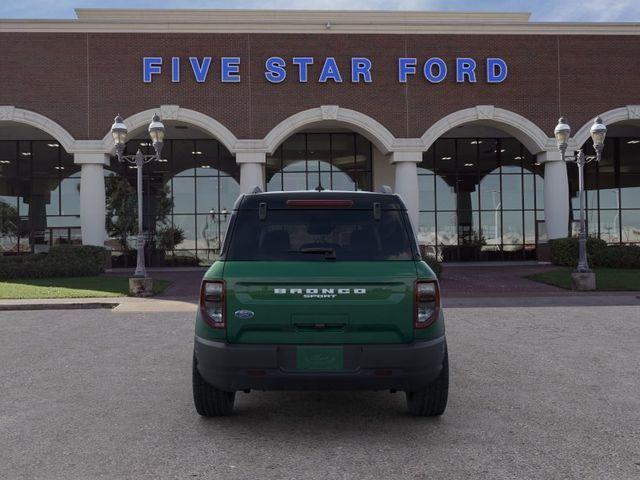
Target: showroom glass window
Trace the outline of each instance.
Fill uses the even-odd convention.
[[[418,165],[420,197],[420,215],[418,233],[419,244],[427,245],[427,250],[445,260],[498,260],[534,258],[538,237],[538,222],[544,218],[542,168],[520,142],[512,138],[440,138],[423,156],[423,161]]]
[[[340,190],[372,190],[372,144],[358,133],[300,133],[290,137],[271,155],[267,157],[266,170],[267,191],[286,191],[315,189],[319,186],[325,189]]]
[[[600,163],[592,162],[585,167],[585,187],[587,211],[587,226],[589,234],[600,238],[611,244],[640,244],[640,137],[607,137]],[[578,175],[576,165],[568,164],[568,170],[571,205],[571,231],[576,236],[579,229]],[[584,147],[586,154],[591,155],[593,151],[588,142]]]
[[[73,163],[73,156],[69,154],[54,140],[2,140],[0,144],[0,253],[11,254],[47,251],[52,245],[69,244],[81,244],[79,211],[80,167]]]
[[[150,265],[156,265],[170,261],[172,265],[208,264],[214,261],[219,250],[230,213],[239,194],[239,168],[230,152],[215,139],[190,139],[186,140],[166,140],[162,153],[162,161],[152,161],[143,167],[144,218],[145,230],[152,232],[151,239],[154,243],[147,249]],[[136,169],[133,165],[118,162],[115,157],[111,159],[111,171],[106,172],[108,182],[124,177],[134,189],[136,184]],[[160,234],[168,228],[177,228],[184,234],[184,240],[169,250],[162,249],[159,242]],[[149,140],[131,140],[126,144],[126,154],[134,154],[139,147],[145,155],[153,153],[153,148]],[[122,250],[119,240],[113,234],[107,243],[115,250]],[[129,235],[128,243],[131,248],[135,248],[135,238]],[[165,208],[167,199],[173,205]],[[161,213],[167,213],[163,219]]]

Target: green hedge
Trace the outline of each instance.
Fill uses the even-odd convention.
[[[600,267],[617,268],[640,268],[640,246],[634,245],[612,245],[594,255],[593,260],[594,266]]]
[[[625,268],[640,268],[640,246],[626,245],[622,246],[618,245],[607,245],[605,241],[590,236],[587,240],[587,254],[590,267]],[[578,238],[564,238],[550,241],[552,263],[557,265],[575,267],[578,261]]]
[[[427,251],[426,245],[420,245],[419,247],[422,260],[424,260],[438,277],[442,274],[442,264],[432,253]]]
[[[48,253],[31,254],[12,256],[0,256],[0,279],[33,278],[87,276],[98,275],[104,271],[108,252],[105,248],[94,246],[58,246],[50,249]]]

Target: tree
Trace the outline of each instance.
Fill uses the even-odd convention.
[[[18,225],[19,217],[17,209],[4,201],[0,201],[0,236],[15,237],[18,235]]]
[[[137,221],[137,192],[124,176],[113,176],[106,179],[106,229],[111,236],[117,238],[124,251],[130,249],[127,240],[130,236],[138,234]],[[158,223],[165,223],[173,207],[173,201],[167,185],[162,185],[153,197],[153,204],[146,216],[152,219],[151,227],[153,231]]]

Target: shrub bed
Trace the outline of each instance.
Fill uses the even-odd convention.
[[[624,268],[640,268],[640,246],[630,245],[607,245],[605,241],[590,236],[587,240],[587,255],[590,267]],[[557,265],[575,267],[578,261],[578,254],[579,250],[577,238],[566,238],[551,241],[551,262]]]
[[[437,276],[440,276],[442,269],[442,263],[438,261],[436,257],[432,253],[428,252],[425,245],[419,245],[419,247],[422,259],[425,261]]]
[[[435,257],[431,256],[424,256],[423,259],[429,266],[438,277],[441,275],[442,271],[442,263],[438,261]]]
[[[610,246],[594,255],[593,260],[594,266],[613,268],[640,268],[640,246],[634,245],[618,245],[616,246]]]
[[[34,278],[85,276],[94,276],[104,272],[107,255],[107,251],[104,247],[90,246],[58,246],[50,249],[48,253],[31,254],[14,256],[0,256],[0,279]]]

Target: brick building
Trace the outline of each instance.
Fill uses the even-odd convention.
[[[117,162],[109,129],[116,114],[122,115],[129,130],[128,152],[151,149],[146,129],[153,114],[158,112],[167,128],[162,160],[144,166],[145,219],[151,263],[160,263],[151,250],[161,249],[186,263],[207,263],[214,259],[236,196],[256,185],[268,190],[325,188],[375,190],[387,184],[404,198],[421,244],[446,260],[535,259],[539,244],[574,233],[578,207],[576,167],[561,161],[552,133],[559,116],[566,116],[573,128],[570,149],[589,148],[589,126],[599,114],[609,129],[602,162],[587,167],[588,231],[612,243],[640,243],[640,108],[639,79],[640,24],[533,23],[526,14],[396,12],[127,10],[77,10],[77,20],[0,20],[0,251],[6,254],[43,250],[60,243],[106,244],[123,259],[128,234],[119,235],[105,216],[114,214],[114,192],[126,182],[135,186],[135,167]],[[173,229],[180,229],[185,237],[179,244],[162,247],[160,239]]]

